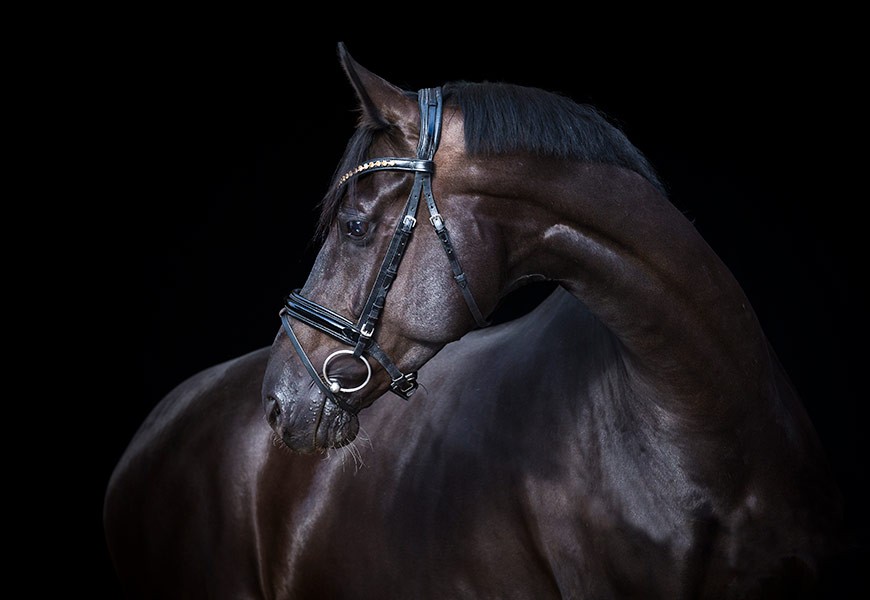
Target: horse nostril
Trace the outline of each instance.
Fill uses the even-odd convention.
[[[265,398],[265,407],[267,416],[267,420],[270,426],[274,426],[282,411],[280,403],[276,397],[270,395]]]

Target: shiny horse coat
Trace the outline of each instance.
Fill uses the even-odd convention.
[[[330,363],[329,380],[315,381],[282,329],[272,346],[207,370],[181,384],[160,403],[135,436],[109,483],[105,512],[107,538],[119,577],[131,597],[306,598],[813,598],[816,581],[837,550],[842,506],[817,437],[737,282],[688,221],[669,203],[644,158],[595,112],[539,91],[498,84],[444,85],[444,126],[431,183],[481,311],[489,315],[503,296],[528,281],[549,280],[560,287],[536,309],[518,320],[475,331],[475,323],[445,264],[441,244],[431,229],[415,229],[383,310],[375,340],[402,372],[418,371],[419,390],[408,403],[394,399],[388,371],[374,364],[371,385],[354,389],[364,374],[354,358],[328,360],[339,346],[328,334],[299,322],[292,326],[312,364]],[[402,173],[373,173],[327,195],[323,209],[323,247],[300,295],[351,319],[361,315],[410,187]],[[360,67],[341,49],[342,62],[364,110],[337,176],[371,156],[412,156],[420,134],[418,99]],[[347,391],[334,403],[323,390],[333,382]]]

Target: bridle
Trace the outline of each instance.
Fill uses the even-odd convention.
[[[378,171],[405,171],[414,173],[414,183],[369,296],[356,323],[337,313],[302,296],[298,288],[285,298],[285,304],[280,313],[283,326],[304,366],[323,394],[339,407],[351,414],[357,414],[360,408],[345,401],[339,394],[359,391],[371,381],[371,366],[363,354],[366,353],[380,362],[391,378],[390,390],[406,401],[418,388],[416,372],[402,373],[373,338],[376,325],[417,221],[416,216],[421,197],[425,198],[430,214],[430,221],[449,260],[454,277],[475,320],[480,328],[488,324],[473,297],[466,276],[456,255],[442,215],[438,212],[432,190],[433,160],[439,144],[443,105],[441,88],[426,88],[418,92],[421,123],[416,158],[385,157],[367,161],[344,174],[338,180],[337,185],[342,186],[355,176]],[[291,317],[328,335],[353,348],[336,350],[325,359],[320,373],[315,369],[296,336],[290,322]],[[336,357],[344,354],[351,355],[363,362],[367,370],[367,376],[361,385],[345,388],[328,374],[329,363]]]

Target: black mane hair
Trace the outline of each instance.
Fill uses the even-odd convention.
[[[541,156],[617,165],[640,174],[666,196],[666,191],[652,167],[641,152],[631,143],[620,129],[608,121],[604,115],[592,106],[577,103],[565,96],[535,88],[503,83],[450,82],[443,86],[444,104],[458,106],[463,114],[466,149],[470,155],[494,155],[519,152],[526,152]],[[318,237],[324,236],[333,219],[345,190],[337,184],[338,178],[366,160],[366,154],[374,137],[380,130],[369,126],[359,126],[351,138],[333,179],[333,184],[321,203],[321,214],[318,226]],[[352,189],[356,179],[351,179],[347,186]]]

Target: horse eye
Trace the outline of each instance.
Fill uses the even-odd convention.
[[[368,222],[360,220],[350,220],[346,222],[346,229],[347,235],[353,238],[361,238],[365,236],[368,230]]]

